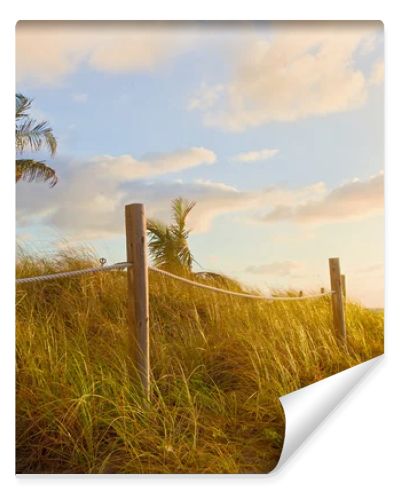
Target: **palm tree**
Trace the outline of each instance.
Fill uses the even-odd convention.
[[[29,117],[29,111],[32,104],[32,100],[19,93],[16,96],[16,150],[18,154],[21,154],[28,148],[33,151],[38,151],[45,145],[50,152],[51,156],[54,156],[57,148],[57,142],[52,130],[46,121],[38,123]],[[58,179],[55,171],[44,162],[28,159],[16,159],[16,182],[23,180],[30,182],[35,181],[49,181],[51,188],[57,183]]]
[[[190,202],[180,197],[172,200],[172,216],[174,223],[167,225],[157,220],[151,219],[147,220],[147,228],[149,236],[149,247],[151,255],[156,266],[169,271],[177,273],[186,273],[191,271],[194,260],[192,253],[190,251],[187,240],[191,230],[186,228],[186,221],[190,211],[195,207],[195,202]]]

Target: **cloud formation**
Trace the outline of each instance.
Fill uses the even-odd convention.
[[[278,154],[279,150],[277,149],[262,149],[264,150],[244,152],[237,155],[233,158],[234,161],[247,163],[252,162],[260,161],[269,159]]]
[[[145,203],[148,216],[168,221],[170,217],[170,201],[179,196],[195,201],[197,206],[190,214],[189,225],[196,232],[204,232],[210,229],[214,219],[223,214],[245,214],[246,220],[251,223],[284,221],[322,223],[367,216],[382,209],[383,199],[383,178],[381,174],[366,181],[355,181],[328,192],[324,183],[317,183],[294,189],[270,186],[251,191],[242,190],[224,183],[201,179],[188,182],[165,180],[162,176],[167,173],[183,171],[199,165],[212,164],[215,160],[215,153],[204,148],[196,147],[187,150],[149,156],[138,160],[129,155],[96,157],[84,161],[72,162],[60,170],[60,182],[51,190],[44,184],[17,183],[17,214],[18,228],[26,230],[37,225],[55,229],[69,240],[83,241],[112,238],[124,234],[124,205],[135,202]]]
[[[148,156],[144,159],[138,160],[129,155],[96,157],[88,160],[71,162],[63,168],[60,174],[60,181],[55,188],[49,189],[47,185],[21,183],[17,184],[17,217],[19,225],[26,226],[37,222],[66,232],[73,237],[87,239],[109,237],[122,232],[121,217],[124,204],[143,200],[143,196],[150,198],[156,193],[154,201],[158,201],[156,191],[152,189],[151,179],[173,172],[183,171],[201,165],[213,163],[217,158],[212,151],[199,147],[195,147],[185,150]],[[146,177],[147,183],[141,182]]]
[[[105,178],[108,182],[133,180],[163,175],[170,173],[183,171],[204,164],[213,164],[216,160],[216,156],[214,152],[202,147],[193,147],[185,150],[181,150],[170,153],[148,155],[140,160],[136,159],[130,155],[122,155],[117,157],[109,155],[98,156],[88,161],[85,165],[85,175],[91,177],[95,175],[97,179]]]
[[[208,85],[204,84],[191,100],[191,108],[202,110],[205,124],[232,131],[240,131],[274,121],[289,122],[312,116],[320,116],[344,111],[361,106],[366,101],[368,81],[362,70],[356,67],[355,56],[357,51],[368,51],[373,47],[376,34],[381,30],[381,23],[349,23],[345,24],[331,23],[279,23],[271,28],[272,37],[268,38],[259,36],[245,44],[233,57],[232,63],[234,68],[230,81]]]
[[[378,214],[383,212],[384,206],[384,176],[382,171],[377,174],[364,181],[356,179],[326,193],[317,200],[311,200],[294,205],[286,204],[280,204],[261,219],[268,223],[292,220],[296,222],[318,224],[356,219]]]
[[[191,47],[194,36],[190,30],[179,30],[173,23],[127,22],[83,22],[53,21],[49,22],[21,21],[16,26],[16,68],[17,82],[29,80],[29,84],[52,85],[60,83],[65,77],[78,69],[80,65],[84,64],[95,70],[111,73],[118,73],[150,71]]]
[[[220,96],[224,90],[224,85],[221,84],[210,87],[203,83],[201,88],[196,95],[191,98],[188,103],[188,110],[205,109],[212,107],[218,100]]]
[[[180,171],[202,164],[213,163],[216,155],[211,151],[204,148],[193,148],[184,151],[154,156],[139,160],[127,155],[117,157],[103,156],[79,162],[73,162],[63,168],[60,174],[60,181],[55,188],[50,189],[44,184],[33,184],[21,183],[17,184],[17,218],[19,227],[28,227],[33,224],[40,224],[54,228],[66,234],[69,239],[85,240],[114,237],[123,233],[123,209],[125,204],[136,202],[145,203],[148,215],[167,221],[170,215],[170,203],[173,198],[180,196],[196,201],[196,209],[190,214],[189,225],[197,232],[207,231],[215,218],[221,214],[257,211],[268,207],[272,209],[278,203],[296,204],[320,195],[323,185],[318,183],[295,190],[284,189],[274,186],[267,187],[256,191],[244,191],[223,183],[200,179],[192,182],[166,181],[159,178],[163,174]]]
[[[228,185],[206,181],[182,182],[169,182],[136,180],[132,182],[107,182],[101,178],[79,180],[79,175],[70,178],[69,187],[58,184],[51,192],[45,185],[18,185],[18,197],[17,218],[19,227],[26,227],[38,223],[55,228],[66,234],[69,240],[73,239],[84,240],[111,238],[123,234],[123,216],[125,204],[136,202],[145,204],[147,215],[168,221],[170,217],[170,201],[176,197],[181,196],[196,201],[196,208],[191,214],[188,225],[197,232],[206,231],[216,216],[225,213],[231,213],[251,208],[257,205],[257,199],[251,193],[241,192]]]

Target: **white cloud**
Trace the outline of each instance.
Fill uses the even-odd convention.
[[[189,101],[188,105],[188,109],[190,110],[201,109],[199,110],[207,109],[213,106],[217,101],[224,90],[224,86],[222,84],[211,87],[203,83],[203,84],[199,91]]]
[[[204,148],[199,147],[177,152],[148,156],[139,160],[127,155],[117,157],[104,156],[78,162],[73,162],[59,169],[60,182],[51,190],[46,184],[30,184],[21,182],[17,184],[17,221],[19,229],[28,230],[35,224],[55,230],[69,240],[86,241],[96,239],[110,238],[124,234],[124,205],[135,202],[145,203],[148,216],[168,221],[170,217],[170,203],[173,198],[181,196],[196,202],[196,207],[190,215],[189,224],[195,232],[207,231],[215,218],[223,214],[244,213],[249,223],[291,220],[298,222],[328,222],[334,219],[332,214],[340,219],[368,216],[381,204],[381,195],[379,190],[380,176],[366,182],[357,181],[328,192],[321,182],[294,189],[271,186],[252,191],[244,191],[225,183],[203,180],[188,182],[163,180],[158,177],[168,173],[182,171],[199,165],[212,164],[215,160],[215,153]],[[267,216],[261,215],[268,210]]]
[[[302,271],[304,267],[303,263],[295,261],[279,261],[271,263],[257,266],[250,266],[246,268],[246,272],[254,274],[265,274],[282,277],[289,276],[293,276],[297,271]]]
[[[237,155],[233,158],[234,161],[247,163],[252,162],[260,161],[269,159],[278,154],[279,150],[277,149],[262,149],[264,150],[244,152]]]
[[[16,28],[16,64],[17,82],[29,80],[29,84],[50,85],[57,84],[84,64],[96,70],[112,73],[143,71],[150,71],[191,47],[195,36],[191,31],[180,30],[172,23],[122,22],[77,22],[55,21],[48,22],[36,21],[20,21]]]
[[[261,219],[267,222],[276,222],[288,220],[292,220],[296,222],[318,224],[356,219],[378,214],[382,213],[384,208],[384,176],[382,171],[377,174],[364,181],[356,179],[339,187],[327,192],[318,199],[310,200],[296,204],[280,204]]]
[[[203,82],[200,88],[197,89],[189,99],[187,103],[187,107],[188,111],[195,110],[205,111],[211,108],[218,103],[219,99],[224,95],[226,89],[226,85],[222,84],[212,85],[207,84]]]
[[[150,155],[140,160],[136,159],[130,155],[123,155],[116,157],[109,155],[95,157],[84,167],[89,176],[95,174],[97,178],[105,178],[107,182],[118,181],[126,181],[152,177],[185,170],[204,164],[213,164],[216,160],[216,156],[214,152],[202,147],[194,147],[187,149],[169,153]]]
[[[255,37],[238,51],[231,62],[234,67],[230,81],[209,85],[205,84],[194,96],[195,108],[202,110],[205,124],[233,131],[240,131],[274,121],[292,121],[312,116],[321,116],[331,113],[341,112],[361,106],[366,100],[368,82],[363,72],[357,68],[354,61],[356,50],[373,45],[374,36],[381,28],[381,23],[350,23],[346,24],[328,23],[288,23],[269,30],[274,35],[270,38]]]
[[[47,185],[21,183],[17,184],[17,217],[19,225],[26,226],[35,223],[42,223],[66,231],[73,237],[86,239],[106,237],[122,232],[121,219],[124,204],[138,200],[144,194],[150,198],[152,194],[152,184],[139,182],[140,179],[156,177],[172,172],[182,171],[203,164],[212,164],[216,158],[214,152],[198,147],[172,153],[153,155],[139,161],[128,154],[118,157],[104,156],[80,162],[72,162],[60,171],[60,180],[56,187],[49,189]]]
[[[129,156],[115,157],[108,156],[71,164],[64,168],[65,175],[60,174],[60,181],[55,188],[50,189],[44,184],[33,184],[21,183],[17,184],[17,218],[19,227],[28,227],[33,224],[41,224],[52,227],[66,234],[68,239],[87,240],[101,238],[109,238],[123,233],[123,205],[134,202],[141,202],[145,204],[148,215],[168,221],[170,216],[170,201],[179,195],[196,202],[196,207],[190,215],[189,223],[195,232],[207,231],[215,218],[221,214],[257,211],[261,208],[272,207],[281,201],[294,204],[320,195],[321,183],[294,190],[282,189],[274,186],[256,191],[241,191],[233,186],[208,180],[164,182],[156,178],[163,173],[190,168],[196,163],[212,162],[214,158],[212,152],[199,148],[193,148],[185,153],[186,159],[179,164],[177,153],[155,157],[146,161],[142,160],[138,161]]]
[[[253,36],[254,27],[253,23],[198,22],[118,21],[19,21],[16,28],[16,69],[17,83],[27,82],[31,85],[56,85],[83,66],[99,72],[115,73],[150,72],[169,65],[178,57],[202,47],[211,52],[218,53],[225,63],[228,55],[235,52],[249,38]],[[201,102],[193,98],[188,104],[188,108],[197,109],[205,105],[211,105],[218,96],[218,92],[223,90],[223,85],[219,90],[218,85],[207,95],[206,84],[202,86]],[[45,48],[38,51],[38,47]]]
[[[85,175],[81,179],[77,172],[67,181],[69,185],[60,183],[51,190],[44,185],[29,185],[21,183],[17,186],[18,192],[17,215],[18,227],[24,227],[39,223],[56,228],[68,235],[68,239],[86,240],[108,238],[124,234],[123,222],[124,204],[139,202],[145,204],[147,215],[169,222],[170,216],[170,201],[179,195],[196,202],[196,207],[191,214],[189,224],[197,233],[208,229],[213,219],[218,215],[248,209],[257,205],[257,196],[247,192],[241,192],[225,184],[200,181],[186,183],[136,180],[127,182],[113,178],[108,182],[106,177],[95,175],[93,169],[91,178]]]

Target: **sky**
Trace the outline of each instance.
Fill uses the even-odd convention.
[[[189,244],[197,262],[195,270],[222,272],[266,293],[278,288],[317,291],[322,287],[329,288],[328,257],[339,257],[350,297],[369,307],[384,307],[384,157],[383,98],[384,56],[383,25],[379,22],[39,22],[18,22],[16,29],[16,91],[34,99],[31,117],[50,122],[59,145],[54,159],[44,150],[24,156],[44,160],[56,170],[60,181],[53,189],[46,184],[17,183],[17,241],[28,249],[49,255],[65,246],[88,245],[109,262],[125,261],[124,204],[144,202],[147,215],[169,222],[171,200],[179,196],[197,202],[189,218]]]

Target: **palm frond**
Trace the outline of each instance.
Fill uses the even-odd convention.
[[[165,235],[167,227],[164,223],[155,219],[147,219],[147,230],[152,237],[162,238],[166,236]]]
[[[58,182],[58,178],[54,170],[43,162],[27,159],[22,159],[20,160],[16,160],[16,182],[23,180],[28,182],[32,182],[37,181],[45,182],[49,181],[50,187],[54,187],[57,182]]]
[[[194,260],[193,256],[186,241],[185,240],[185,245],[181,245],[178,255],[179,255],[179,259],[183,266],[188,269],[191,270]]]
[[[28,98],[23,95],[17,92],[16,97],[16,120],[27,117],[28,116],[27,112],[31,107],[33,100]]]
[[[47,147],[53,157],[54,156],[57,148],[57,141],[50,126],[49,126],[47,121],[37,122],[29,117],[29,113],[33,100],[17,92],[16,97],[16,146],[17,152],[21,153],[29,146],[31,150],[38,151],[43,145]]]
[[[149,249],[151,253],[154,263],[158,266],[162,267],[166,265],[167,261],[166,253],[166,249],[168,245],[168,230],[167,226],[163,223],[157,220],[153,219],[147,219],[147,229],[149,236]]]
[[[176,198],[172,203],[172,216],[175,224],[167,225],[159,221],[152,219],[148,219],[147,228],[149,236],[149,249],[154,263],[159,267],[169,270],[173,272],[182,273],[190,272],[194,261],[193,256],[189,248],[187,240],[191,230],[186,228],[186,218],[196,203],[187,201],[182,198]]]
[[[172,217],[180,231],[183,231],[185,226],[187,217],[190,212],[196,204],[195,202],[186,200],[182,197],[178,197],[172,201]]]
[[[52,128],[48,126],[46,121],[38,123],[31,119],[26,118],[19,126],[16,130],[16,148],[19,153],[23,152],[29,145],[31,150],[38,151],[45,144],[53,157],[57,148],[57,141],[53,134]]]

